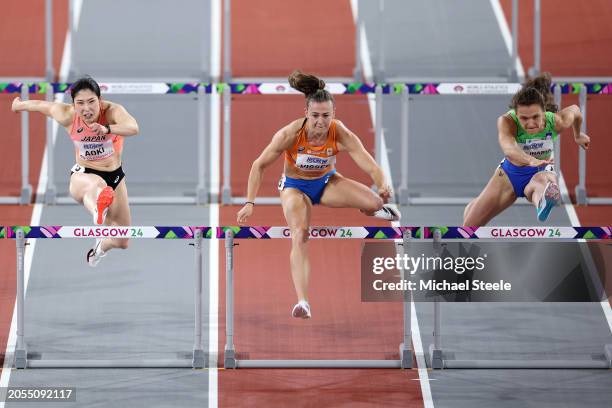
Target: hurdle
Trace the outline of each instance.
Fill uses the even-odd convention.
[[[602,355],[593,355],[589,358],[577,359],[546,359],[516,360],[499,359],[481,360],[468,360],[454,359],[450,353],[445,352],[442,346],[442,320],[441,303],[436,298],[433,303],[434,309],[434,319],[433,342],[430,346],[428,352],[431,368],[436,369],[598,369],[612,369],[612,344],[604,344]],[[593,272],[593,262],[589,250],[584,245],[585,240],[607,240],[612,239],[612,227],[549,227],[536,227],[543,232],[542,237],[536,239],[545,240],[579,241],[581,254],[586,263],[594,283],[600,293],[604,293],[598,275]],[[440,255],[442,251],[442,240],[495,240],[497,235],[494,230],[509,230],[519,228],[527,231],[536,229],[528,227],[435,227],[422,227],[422,239],[433,239],[434,254]],[[526,240],[519,236],[511,237],[507,236],[503,239]]]
[[[287,82],[228,83],[176,82],[107,82],[100,82],[104,94],[141,95],[183,94],[193,96],[197,101],[197,143],[196,150],[198,158],[197,185],[185,195],[177,196],[140,197],[134,196],[129,199],[137,204],[202,204],[220,199],[223,204],[244,204],[246,197],[232,197],[231,174],[231,113],[232,95],[288,95],[300,93],[290,88]],[[399,205],[465,205],[472,197],[419,196],[410,186],[408,180],[410,157],[409,112],[411,103],[410,98],[425,96],[448,95],[512,95],[522,86],[517,83],[424,82],[365,83],[329,82],[326,89],[334,95],[374,95],[376,102],[374,133],[375,160],[380,163],[383,155],[383,96],[398,96],[401,111],[399,136],[401,141],[400,181],[396,187]],[[207,134],[205,124],[210,120],[208,110],[209,96],[213,94],[223,96],[224,151],[223,182],[221,197],[210,197],[206,181]],[[562,95],[578,95],[580,107],[584,117],[582,131],[586,131],[587,121],[587,96],[592,95],[609,95],[612,91],[612,83],[610,77],[556,78],[552,87],[556,103],[560,105]],[[53,95],[67,92],[71,84],[63,82],[21,82],[27,79],[12,78],[10,82],[0,82],[0,94],[20,93],[25,101],[32,94],[45,94],[48,101],[53,100]],[[22,164],[22,184],[20,197],[0,197],[0,204],[30,203],[32,188],[28,183],[28,148],[29,128],[27,124],[28,112],[21,112]],[[53,155],[54,144],[51,129],[52,120],[48,118],[46,131],[48,185],[44,200],[48,204],[73,204],[73,200],[66,196],[57,196],[54,180]],[[605,205],[612,203],[612,197],[588,197],[586,183],[587,156],[583,149],[579,149],[578,173],[580,181],[576,187],[577,204]],[[259,197],[257,203],[266,205],[280,203],[278,197]],[[560,144],[557,139],[554,144],[557,175],[560,170]],[[516,204],[527,205],[528,201],[520,199]]]
[[[202,322],[202,287],[203,283],[202,264],[202,238],[211,236],[211,227],[165,226],[131,226],[127,227],[105,226],[16,226],[0,230],[0,237],[5,236],[16,240],[17,254],[17,294],[16,298],[17,320],[17,341],[14,358],[14,367],[18,369],[33,368],[190,368],[199,369],[204,368],[208,359],[203,349]],[[24,330],[25,318],[25,270],[24,264],[26,239],[106,238],[108,237],[117,238],[184,239],[193,241],[190,245],[194,245],[195,297],[194,345],[189,359],[179,354],[176,359],[85,359],[77,360],[65,359],[57,360],[38,358],[32,358],[35,354],[28,351]]]
[[[238,359],[234,342],[235,338],[234,331],[234,253],[235,239],[257,239],[290,238],[289,227],[224,227],[217,237],[225,239],[226,259],[226,339],[224,359],[224,367],[233,369],[240,368],[398,368],[407,369],[412,368],[411,327],[411,299],[405,293],[402,310],[403,318],[403,326],[402,341],[399,346],[399,360],[335,360],[331,359],[315,360],[298,360],[276,359],[272,360]],[[393,240],[402,247],[401,252],[409,245],[410,240],[417,235],[418,227],[310,227],[310,238],[333,239],[362,239]]]
[[[234,253],[235,239],[265,239],[290,238],[290,230],[286,227],[234,227],[146,226],[114,227],[28,226],[0,227],[0,238],[16,239],[17,257],[17,341],[14,358],[14,368],[204,368],[206,355],[203,350],[202,339],[202,239],[224,239],[226,252],[226,335],[224,368],[412,368],[411,307],[414,303],[412,293],[404,292],[402,313],[403,323],[402,341],[399,345],[399,359],[393,360],[290,360],[284,359],[264,360],[238,359],[234,339]],[[93,237],[110,237],[166,239],[190,239],[195,250],[195,270],[196,274],[195,303],[194,345],[191,358],[135,360],[120,359],[98,360],[56,360],[32,358],[34,354],[29,354],[24,331],[25,283],[24,270],[26,239],[89,238]],[[588,240],[612,240],[612,227],[607,226],[599,227],[451,227],[435,226],[431,227],[311,227],[310,234],[313,239],[347,239],[394,240],[397,249],[402,257],[411,243],[417,240],[432,241],[434,254],[441,254],[443,240],[470,240],[529,239],[571,241],[578,241],[582,257],[599,294],[604,293],[598,276],[593,274],[593,260],[584,243]],[[583,359],[479,360],[457,360],[442,347],[442,303],[434,301],[434,319],[433,342],[428,351],[430,367],[434,369],[464,368],[469,369],[534,369],[612,369],[612,344],[603,344],[603,352]],[[540,230],[539,237],[527,234],[510,237],[498,232],[511,229]],[[610,307],[606,300],[601,302],[603,308]]]
[[[118,95],[136,97],[162,97],[162,95],[174,95],[186,100],[193,99],[198,113],[194,119],[196,138],[193,149],[196,155],[197,168],[193,168],[196,176],[193,187],[179,194],[164,196],[131,196],[130,203],[137,204],[205,204],[211,202],[209,187],[207,183],[207,172],[206,167],[210,136],[205,125],[210,122],[209,114],[210,98],[217,88],[210,83],[196,82],[101,82],[99,84],[103,95]],[[0,94],[20,94],[22,100],[28,100],[31,94],[45,95],[47,101],[53,101],[54,95],[69,94],[72,83],[66,82],[0,82]],[[74,205],[74,200],[65,192],[58,193],[55,183],[55,150],[56,142],[53,137],[53,119],[46,118],[46,160],[47,184],[44,200],[45,204]],[[28,181],[29,145],[30,128],[28,124],[29,112],[20,112],[21,118],[21,157],[22,178],[21,197],[0,197],[0,204],[27,204],[31,202],[32,188]]]

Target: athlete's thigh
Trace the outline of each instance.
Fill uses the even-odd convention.
[[[310,224],[311,211],[312,205],[309,198],[299,190],[294,188],[285,188],[280,192],[280,196],[284,215],[288,226],[293,229],[296,228],[307,228]]]
[[[475,226],[480,226],[485,224],[497,215],[514,203],[516,196],[509,178],[501,168],[497,168],[493,175],[483,190],[475,200],[470,205],[469,211],[465,214],[464,225]]]
[[[376,194],[369,188],[365,185],[336,173],[331,177],[326,186],[319,204],[329,207],[340,208],[367,208],[371,206],[373,201],[377,200]]]
[[[125,177],[119,184],[115,190],[114,198],[107,215],[105,224],[109,225],[119,225],[124,226],[131,225],[131,215]]]
[[[106,186],[105,182],[102,178],[97,175],[89,173],[80,173],[76,172],[71,175],[70,180],[69,190],[71,195],[77,202],[81,203],[85,194],[93,188],[102,188]]]

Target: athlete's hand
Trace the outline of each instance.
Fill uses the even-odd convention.
[[[98,123],[92,123],[94,124],[90,125],[90,129],[95,132],[98,136],[103,136],[107,134],[108,132],[108,128],[105,126]]]
[[[378,188],[378,194],[382,199],[385,204],[388,203],[392,193],[391,188],[387,185],[381,186],[383,187]]]
[[[250,203],[246,203],[242,208],[237,214],[237,220],[238,224],[243,225],[245,224],[247,220],[252,214],[254,205]]]
[[[575,138],[576,143],[580,146],[585,150],[589,149],[590,141],[590,137],[584,133],[582,131],[579,136]]]
[[[530,162],[529,160],[528,166],[533,167],[538,167],[545,166],[550,164],[554,164],[554,159],[552,158],[541,160],[534,157],[531,157]]]
[[[22,102],[21,98],[19,97],[15,97],[12,102],[11,110],[16,113],[20,111],[22,109],[20,109]]]

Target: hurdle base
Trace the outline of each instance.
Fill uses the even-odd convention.
[[[234,360],[235,364],[235,368],[402,368],[402,362],[399,360]]]
[[[46,186],[48,187],[45,191],[44,198],[44,203],[49,205],[53,205],[56,204],[57,195],[55,187]]]
[[[205,368],[206,361],[206,356],[203,350],[201,349],[194,349],[193,353],[192,364],[192,368],[197,369],[201,369]]]
[[[433,345],[430,345],[430,357],[434,351],[436,353],[432,358],[432,368],[465,369],[612,369],[612,344],[605,344],[603,354],[590,356],[583,359],[558,359],[554,360],[550,359],[546,360],[506,360],[502,359],[498,360],[468,360],[454,359],[454,353],[445,354],[440,350],[433,350]],[[433,365],[434,359],[436,366]]]
[[[578,184],[575,188],[576,203],[580,205],[586,205],[587,203],[587,199],[586,192],[585,188],[584,188],[579,185]]]
[[[453,369],[607,369],[612,368],[609,361],[599,360],[444,360],[443,363],[444,368]]]
[[[431,344],[429,348],[429,352],[431,368],[434,369],[442,369],[444,366],[444,355],[441,349],[435,349],[433,344]]]
[[[42,354],[35,352],[15,354],[15,367],[18,368],[189,368],[198,369],[205,368],[205,354],[203,350],[194,349],[191,353],[177,353],[176,358],[158,359],[132,359],[128,358],[118,359],[59,359],[55,358],[51,359],[44,359]]]
[[[606,344],[604,347],[604,352],[605,356],[610,368],[612,368],[612,344]]]
[[[229,369],[233,369],[237,368],[237,363],[236,354],[234,349],[229,349],[226,347],[224,354],[224,368]]]
[[[198,186],[196,190],[196,204],[199,205],[204,205],[209,203],[210,202],[208,193],[206,189],[204,187]]]
[[[193,368],[193,360],[166,359],[153,359],[131,360],[116,359],[114,360],[67,360],[30,360],[26,363],[28,368]]]
[[[408,189],[405,187],[400,187],[398,193],[398,201],[400,205],[404,206],[409,204],[409,200],[410,200]]]
[[[20,198],[20,202],[19,203],[23,205],[30,204],[32,195],[32,188],[30,184],[26,184],[28,185],[23,186],[21,190]]]
[[[403,343],[401,343],[399,347],[400,361],[400,365],[402,369],[411,369],[412,367],[413,354],[409,347],[407,346]]]
[[[25,349],[16,349],[14,355],[14,367],[17,369],[25,369],[28,365],[27,350]]]
[[[223,187],[222,192],[222,204],[227,205],[233,204],[232,194],[231,193],[231,189],[227,187]]]

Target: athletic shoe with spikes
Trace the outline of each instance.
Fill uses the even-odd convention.
[[[96,207],[94,211],[93,218],[94,224],[99,225],[103,225],[109,208],[113,201],[114,197],[114,191],[109,185],[103,189],[99,192],[96,202]]]

